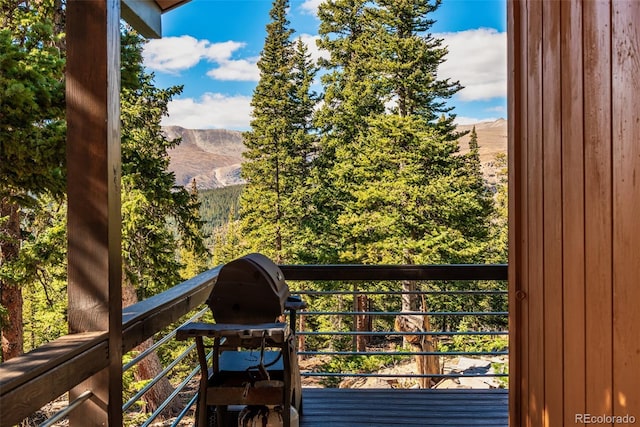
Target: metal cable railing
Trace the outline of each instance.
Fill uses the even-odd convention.
[[[129,410],[162,379],[167,377],[180,363],[190,355],[195,348],[195,344],[191,344],[162,370],[161,372],[151,379],[139,390],[123,404],[122,408],[123,414]],[[186,325],[188,323],[201,319],[209,310],[207,307],[198,311],[177,327],[159,339],[151,346],[139,354],[123,366],[123,373],[140,363],[143,359],[159,349],[161,346],[165,345],[174,338],[179,327]],[[140,426],[149,426],[169,405],[176,397],[186,389],[193,379],[200,371],[200,366],[198,365],[186,376],[182,382],[175,387],[173,392],[161,403],[158,406]],[[177,423],[186,416],[193,405],[194,399],[181,411],[176,420]],[[212,357],[211,353],[208,358]]]
[[[62,420],[68,416],[74,409],[93,396],[93,392],[91,390],[87,390],[81,394],[75,399],[66,407],[56,413],[44,422],[39,425],[39,427],[49,427]]]
[[[334,380],[328,382],[335,386],[337,380],[348,378],[363,378],[420,380],[426,377],[432,380],[471,378],[502,379],[501,387],[508,376],[506,367],[508,363],[508,325],[506,266],[422,266],[398,266],[370,267],[360,274],[356,266],[316,266],[308,276],[302,266],[293,267],[300,289],[291,292],[303,297],[309,308],[298,313],[297,335],[302,346],[297,355],[306,362],[302,366],[312,366],[300,372],[303,377]],[[401,364],[411,364],[416,357],[435,358],[441,365],[441,372],[385,372]],[[393,320],[402,316],[429,317],[430,330],[398,330]],[[408,297],[426,300],[427,311],[401,310],[401,299]],[[432,349],[406,345],[406,338],[431,341]],[[410,280],[420,276],[420,283],[413,280],[418,290],[401,289],[397,282]],[[461,360],[477,360],[485,368],[457,366]],[[321,290],[310,290],[307,282],[322,278]],[[368,305],[357,307],[356,300],[363,297],[369,301]],[[372,280],[377,271],[383,273],[384,277],[381,281]],[[341,307],[337,309],[330,299],[341,299]],[[325,363],[313,364],[312,359],[322,359]],[[364,360],[376,358],[385,359],[369,363]],[[355,340],[362,340],[368,344],[358,346]],[[452,289],[442,289],[448,283]],[[288,265],[283,268],[286,278]],[[335,281],[327,281],[332,275]]]
[[[350,378],[397,380],[480,378],[490,379],[509,376],[506,372],[489,370],[443,371],[437,373],[403,372],[384,372],[385,363],[395,366],[421,356],[438,358],[443,361],[450,361],[460,357],[477,358],[500,358],[506,362],[509,349],[493,342],[508,337],[506,302],[506,266],[334,266],[281,266],[286,278],[291,276],[297,281],[289,283],[293,290],[295,283],[323,281],[319,290],[302,289],[291,293],[301,295],[309,306],[309,310],[298,312],[297,337],[304,346],[297,354],[306,365],[312,359],[335,361],[340,371],[323,370],[321,366],[302,369],[301,375],[311,380],[324,380],[337,381]],[[428,316],[435,327],[430,330],[406,331],[393,329],[393,319],[399,316]],[[166,366],[160,374],[126,402],[122,410],[128,410],[161,378],[171,374],[173,370],[192,350],[192,345]],[[147,426],[160,415],[169,403],[185,390],[198,374],[201,369],[196,365],[184,378],[165,402],[160,405],[141,425]],[[172,342],[175,335],[174,329],[162,337],[150,348],[142,352],[123,366],[123,371],[129,370],[154,351]],[[428,299],[430,311],[401,310],[399,301],[404,295]],[[89,390],[42,425],[50,426],[63,419],[77,406],[92,396]],[[433,349],[417,350],[401,346],[401,340],[406,338],[438,340],[438,345]],[[416,279],[429,284],[418,290],[390,290],[389,282]],[[349,363],[341,365],[340,360],[362,360],[371,358],[385,359],[378,369],[365,368],[355,362],[355,370]],[[197,392],[188,401],[172,425],[176,426],[190,414],[197,399]],[[375,302],[368,307],[355,309],[354,298],[365,297]],[[355,330],[356,319],[373,319],[369,330]],[[458,285],[452,289],[442,289],[439,285],[463,280],[469,286]],[[184,323],[195,321],[207,312],[206,307],[193,315]],[[355,341],[363,337],[369,344],[364,348],[356,348]],[[474,340],[483,340],[488,348],[475,348]],[[461,310],[452,309],[451,300],[461,302]],[[326,290],[329,276],[335,280],[331,290]],[[481,289],[473,287],[476,279],[484,281]],[[330,300],[340,300],[340,307],[326,303]],[[449,299],[438,306],[437,299]],[[385,282],[383,289],[375,288],[381,282]],[[380,281],[370,277],[381,274]],[[348,283],[359,285],[344,289]],[[492,281],[493,285],[488,287],[485,281]],[[326,328],[327,324],[341,327]],[[461,327],[463,319],[468,327]],[[360,284],[369,283],[368,287]]]

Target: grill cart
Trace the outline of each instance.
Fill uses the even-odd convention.
[[[271,411],[281,412],[282,426],[287,427],[293,426],[301,409],[301,384],[294,338],[297,311],[303,309],[305,305],[300,298],[292,297],[279,267],[268,258],[260,254],[251,254],[224,265],[206,303],[212,311],[215,323],[192,322],[180,328],[176,337],[181,340],[195,338],[202,375],[200,383],[197,407],[197,423],[199,427],[213,425],[219,427],[225,426],[232,422],[228,409],[230,405],[265,406]],[[207,348],[212,348],[210,366],[207,358]],[[212,345],[205,345],[205,338],[212,340]],[[289,313],[288,323],[285,317],[285,310]]]

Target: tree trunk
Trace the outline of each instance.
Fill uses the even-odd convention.
[[[146,404],[146,412],[153,412],[163,403],[174,390],[167,377],[164,377],[149,390],[143,397]],[[163,367],[157,353],[153,352],[140,361],[134,369],[134,377],[136,381],[142,381],[152,379],[162,371]],[[132,285],[125,280],[123,284],[122,296],[123,302],[123,308],[138,302],[136,292]],[[175,399],[171,402],[162,413],[163,416],[168,417],[178,414],[182,408],[181,403]],[[152,337],[142,343],[133,350],[140,353],[151,347],[154,343]]]
[[[356,315],[356,332],[367,332],[371,331],[371,316],[367,315]],[[367,295],[356,295],[356,310],[354,311],[361,312],[368,311],[369,301]],[[357,335],[356,344],[356,351],[362,352],[366,351],[367,346],[369,342],[369,336],[365,335]]]
[[[306,316],[302,315],[298,315],[297,318],[298,325],[294,325],[297,332],[304,332],[306,328]],[[306,344],[304,335],[298,334],[297,337],[297,351],[302,352],[306,350]],[[306,286],[304,282],[300,286],[300,291],[306,291]]]
[[[429,316],[422,314],[416,314],[414,315],[401,315],[396,317],[395,322],[395,330],[402,332],[418,332],[422,333],[431,331]],[[423,335],[403,335],[403,341],[404,345],[417,352],[429,352],[436,351],[437,347],[437,342],[435,336]],[[433,355],[415,355],[417,373],[421,375],[436,374],[440,374],[440,365],[439,356]],[[409,294],[403,293],[402,298],[402,312],[419,312],[424,313],[428,311],[425,297],[419,298],[417,294]],[[438,377],[424,377],[420,379],[420,386],[423,388],[429,388],[437,383]],[[412,281],[406,281],[402,283],[403,288],[403,292],[415,292],[417,288],[416,283]]]
[[[0,280],[0,303],[7,313],[0,321],[1,329],[2,355],[2,362],[6,361],[23,353],[23,307],[22,290],[20,286],[7,280]],[[3,198],[0,202],[0,265],[16,260],[19,252],[21,235],[19,207],[9,201],[9,198]]]
[[[353,285],[353,313],[368,311],[369,301],[367,296],[358,293],[358,287],[355,282]],[[355,332],[369,332],[371,329],[371,325],[370,316],[358,314],[354,314],[353,319]],[[354,335],[352,344],[354,351],[362,352],[366,351],[367,344],[369,343],[369,337],[365,335],[358,335]]]

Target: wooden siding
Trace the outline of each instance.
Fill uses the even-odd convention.
[[[636,285],[640,272],[640,184],[635,177],[640,167],[640,48],[640,2],[611,0],[586,1],[576,0],[557,1],[513,0],[508,3],[509,77],[510,252],[511,398],[510,423],[514,426],[543,426],[576,425],[576,414],[623,416],[629,414],[640,420],[640,337],[637,328],[640,323],[640,286]]]

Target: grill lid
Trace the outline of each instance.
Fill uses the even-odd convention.
[[[273,322],[283,314],[285,302],[290,295],[289,289],[284,280],[284,275],[277,265],[263,254],[253,253],[225,264],[220,271],[218,278],[207,301],[217,323],[231,323],[244,324]]]

